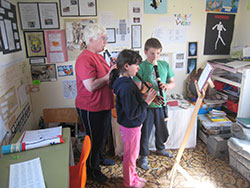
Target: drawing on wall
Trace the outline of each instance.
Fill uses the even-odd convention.
[[[49,64],[45,65],[47,64],[43,65],[45,64],[41,65],[31,65],[32,80],[40,80],[41,82],[56,81],[56,71],[55,64]]]
[[[190,26],[191,24],[191,20],[192,14],[183,14],[185,15],[178,14],[174,14],[175,20],[175,25],[178,26]]]
[[[230,47],[231,45],[234,28],[234,23],[235,15],[231,14],[224,14],[208,13],[207,16],[206,31],[205,36],[205,40],[204,55],[225,55],[230,53]]]
[[[74,99],[76,97],[77,93],[76,80],[63,80],[62,85],[63,83],[63,95],[65,99]]]
[[[163,14],[167,13],[167,0],[145,0],[144,3],[144,13],[147,14]]]
[[[206,0],[206,11],[220,12],[231,13],[237,13],[238,8],[239,0]]]
[[[213,30],[217,29],[218,33],[217,38],[215,44],[215,50],[217,50],[217,46],[219,41],[221,41],[221,43],[225,46],[226,45],[221,35],[222,30],[223,31],[226,31],[226,29],[223,25],[222,22],[219,22],[219,23],[215,25],[212,29]]]
[[[45,57],[46,55],[45,44],[44,40],[44,36],[43,31],[36,31],[38,32],[32,31],[25,31],[24,34],[26,49],[27,58],[28,57]]]
[[[196,71],[197,59],[198,58],[190,58],[188,59],[187,72],[188,74],[192,73],[195,69]]]
[[[59,77],[66,76],[73,76],[73,66],[71,65],[66,65],[62,66],[57,66],[58,75]]]
[[[83,30],[87,24],[91,23],[95,23],[98,21],[95,19],[65,19],[66,42],[68,53],[68,60],[74,60],[77,58],[81,51],[80,48],[81,44],[83,41]]]

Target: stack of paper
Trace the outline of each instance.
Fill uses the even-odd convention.
[[[218,110],[213,109],[213,110],[208,113],[207,115],[209,119],[213,122],[222,123],[230,123],[230,124],[232,123],[230,119],[226,117],[226,113],[224,111]]]

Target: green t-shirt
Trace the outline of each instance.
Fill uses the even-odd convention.
[[[140,64],[140,68],[138,72],[138,73],[142,78],[145,81],[151,83],[153,88],[157,91],[158,91],[158,95],[160,95],[159,93],[158,86],[154,69],[153,64],[152,64],[145,60]],[[174,72],[166,61],[158,60],[157,62],[158,66],[158,70],[160,78],[162,83],[166,84],[168,79],[172,78],[174,76]],[[158,108],[162,106],[154,103],[152,103],[147,107],[152,108]],[[167,93],[163,92],[165,102],[166,104],[166,94]],[[132,78],[136,81],[141,81],[136,77]]]

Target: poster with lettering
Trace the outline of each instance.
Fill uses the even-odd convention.
[[[225,55],[230,54],[230,48],[232,40],[234,28],[234,25],[235,15],[231,14],[224,14],[208,13],[207,16],[206,29],[205,38],[204,55]]]

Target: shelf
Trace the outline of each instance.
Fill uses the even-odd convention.
[[[224,83],[229,84],[233,86],[235,86],[239,88],[241,88],[241,83],[240,83],[226,79],[227,78],[223,78],[215,75],[212,75],[212,79],[215,80],[220,81]]]

